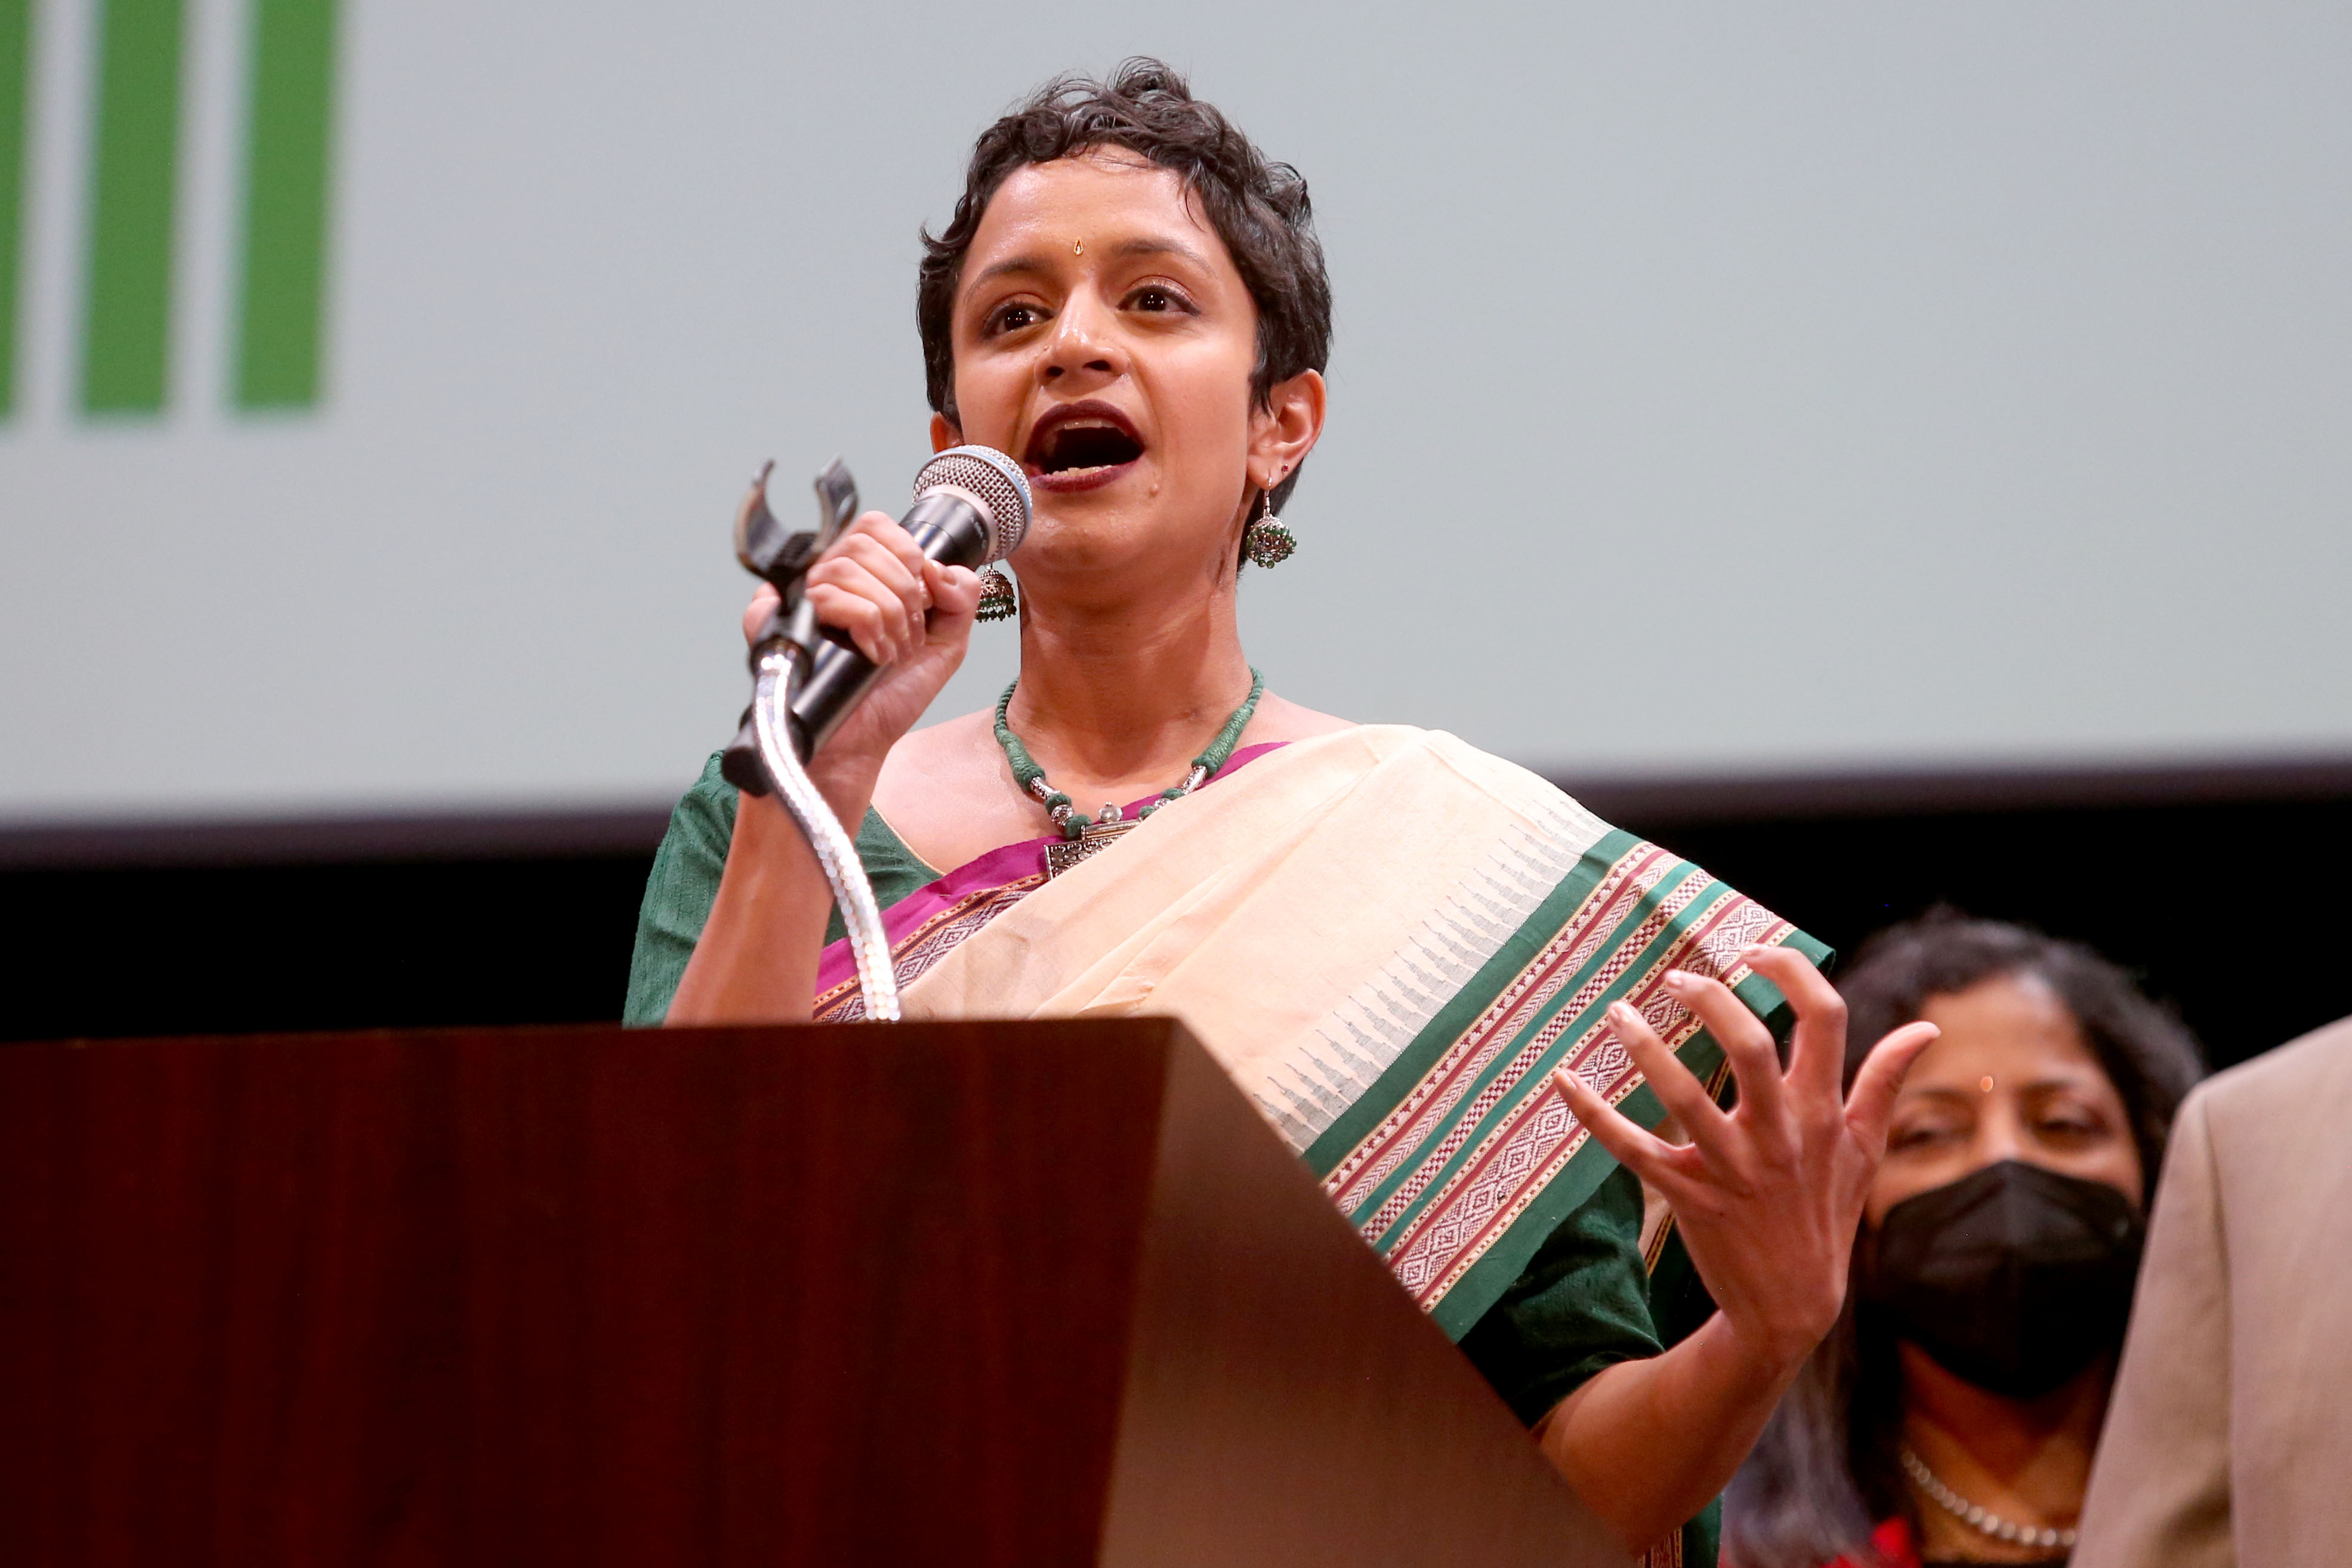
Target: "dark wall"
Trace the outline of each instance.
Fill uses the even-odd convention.
[[[2309,926],[2334,889],[2352,884],[2352,801],[2326,801],[1951,812],[1712,824],[1626,823],[1702,865],[1850,955],[1871,931],[1942,902],[2086,942],[2138,975],[2150,994],[2176,1005],[2218,1068],[2352,1013],[2352,995],[2326,925]]]
[[[0,876],[8,972],[0,1037],[21,1038],[601,1021],[619,1017],[635,915],[651,858],[646,853],[257,865],[21,869]]]
[[[619,1015],[635,910],[660,817],[642,813],[585,831],[543,821],[441,830],[430,854],[377,831],[189,842],[184,834],[126,853],[110,839],[47,847],[0,868],[1,1038],[604,1020]],[[2219,1065],[2237,1060],[2352,1011],[2328,924],[2307,924],[2352,878],[2352,793],[2341,779],[2239,775],[2138,790],[2168,798],[2116,801],[2122,786],[2012,788],[1713,785],[1702,790],[1592,784],[1580,792],[1598,811],[1700,863],[1848,953],[1871,930],[1941,900],[2086,941],[2142,974],[2153,994],[2175,1002]]]

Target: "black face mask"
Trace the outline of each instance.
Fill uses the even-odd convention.
[[[1862,1303],[1869,1321],[1895,1337],[1915,1343],[1947,1371],[1989,1392],[2022,1399],[2051,1393],[2123,1341],[2145,1235],[2144,1220],[2118,1189],[2015,1161],[2003,1161],[1893,1205],[1878,1229],[1863,1280]]]

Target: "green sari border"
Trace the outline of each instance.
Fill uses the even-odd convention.
[[[1318,1180],[1325,1178],[1399,1105],[1442,1056],[1531,963],[1573,915],[1617,862],[1643,842],[1637,835],[1613,827],[1581,854],[1578,863],[1467,983],[1456,991],[1365,1092],[1303,1152],[1301,1156]]]
[[[1688,862],[1678,860],[1654,885],[1634,896],[1612,935],[1642,926],[1696,877],[1705,880],[1696,895],[1671,915],[1619,973],[1562,1025],[1538,1063],[1526,1073],[1523,1083],[1539,1086],[1573,1057],[1580,1043],[1601,1023],[1612,1003],[1629,998],[1650,983],[1659,966],[1687,942],[1690,931],[1739,895]],[[1540,1089],[1522,1088],[1507,1092],[1465,1127],[1451,1113],[1442,1121],[1463,1128],[1459,1146],[1425,1182],[1421,1192],[1381,1228],[1379,1243],[1385,1251],[1393,1237],[1414,1227],[1428,1207],[1443,1200],[1454,1177],[1480,1155],[1491,1135],[1518,1110],[1527,1095]],[[1566,1015],[1585,986],[1622,951],[1622,943],[1603,942],[1493,1056],[1463,1090],[1458,1104],[1475,1105],[1536,1038]],[[1360,1201],[1349,1216],[1354,1224],[1380,1212],[1398,1188],[1419,1173],[1423,1163],[1410,1156]],[[1700,1030],[1676,1050],[1685,1050]]]
[[[1589,1133],[1582,1147],[1540,1191],[1519,1217],[1432,1308],[1430,1316],[1448,1337],[1458,1342],[1521,1274],[1553,1231],[1592,1196],[1618,1163]],[[1762,1019],[1777,1042],[1785,1042],[1795,1016],[1786,997],[1773,982],[1752,971],[1733,988],[1736,995]],[[1723,1061],[1724,1053],[1708,1030],[1700,1029],[1675,1054],[1704,1082]],[[1618,1109],[1641,1126],[1654,1129],[1664,1118],[1664,1108],[1645,1080],[1620,1100]],[[1799,952],[1818,969],[1832,962],[1834,951],[1800,930],[1791,930],[1778,943]]]

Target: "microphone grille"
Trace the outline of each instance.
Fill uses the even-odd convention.
[[[995,449],[979,446],[961,446],[938,453],[919,472],[913,489],[918,499],[936,489],[952,486],[977,500],[988,515],[992,540],[983,564],[1003,559],[1017,548],[1026,531],[1031,510],[1031,490],[1020,464]]]

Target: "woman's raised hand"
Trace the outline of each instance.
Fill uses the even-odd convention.
[[[1796,1015],[1789,1068],[1782,1071],[1770,1033],[1729,989],[1716,980],[1678,973],[1666,978],[1671,994],[1699,1018],[1726,1051],[1739,1089],[1735,1109],[1723,1110],[1635,1010],[1621,1001],[1608,1014],[1611,1029],[1692,1142],[1676,1146],[1638,1127],[1565,1068],[1556,1076],[1570,1108],[1603,1147],[1663,1195],[1673,1210],[1694,1264],[1753,1366],[1785,1375],[1834,1324],[1844,1299],[1852,1246],[1866,1194],[1882,1157],[1895,1093],[1911,1063],[1937,1036],[1933,1024],[1907,1024],[1876,1043],[1856,1077],[1851,1096],[1841,1096],[1846,1024],[1844,1003],[1801,953],[1778,946],[1745,949],[1743,961],[1782,990]]]
[[[981,594],[977,573],[929,561],[896,521],[879,510],[862,513],[807,574],[805,593],[820,624],[845,632],[885,673],[814,759],[810,773],[831,795],[833,778],[868,790],[887,750],[915,724],[963,660]],[[755,637],[776,601],[776,590],[763,583],[744,614],[745,636]]]

